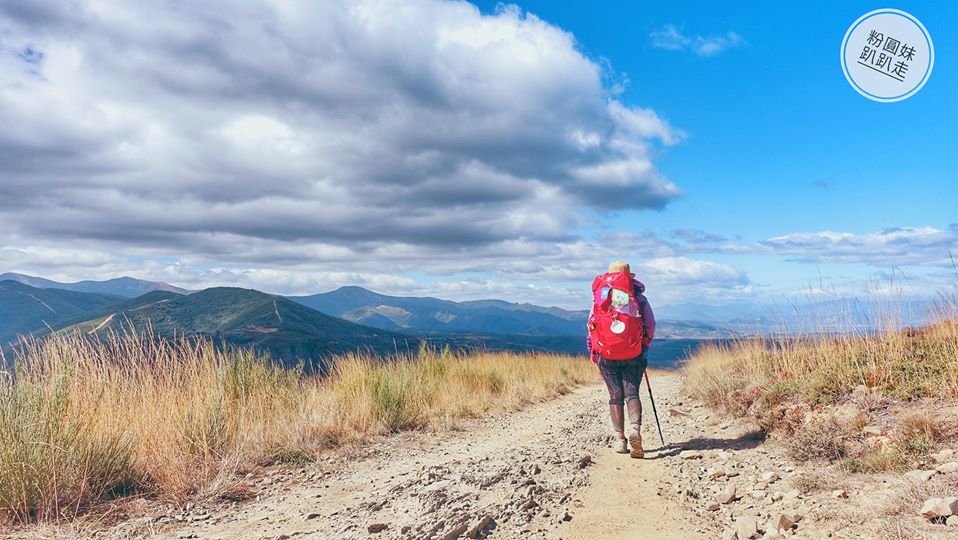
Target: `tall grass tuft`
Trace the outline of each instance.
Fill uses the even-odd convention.
[[[685,365],[686,386],[690,393],[711,405],[737,414],[752,416],[766,431],[779,431],[794,442],[806,435],[824,440],[828,449],[808,441],[797,443],[806,451],[836,459],[847,453],[856,470],[885,470],[903,466],[908,459],[918,461],[935,447],[939,433],[938,420],[921,412],[914,418],[904,418],[899,425],[886,425],[892,441],[865,441],[861,429],[870,419],[889,424],[888,414],[883,421],[874,414],[896,400],[958,397],[958,298],[943,297],[926,326],[919,328],[902,328],[904,306],[870,303],[874,313],[865,313],[866,323],[862,324],[842,313],[833,314],[827,328],[817,328],[806,320],[802,328],[789,329],[779,337],[746,339],[701,348]],[[839,421],[844,430],[826,430],[815,423],[824,405],[841,404],[846,416]]]
[[[773,406],[787,399],[796,398],[812,406],[832,403],[861,385],[881,394],[902,398],[933,396],[958,396],[958,319],[944,319],[919,330],[888,328],[876,333],[825,334],[771,339],[745,339],[721,345],[704,346],[688,361],[684,369],[687,387],[693,394],[710,404],[742,415],[755,405]]]
[[[0,379],[0,520],[24,522],[70,519],[101,502],[129,493],[148,493],[177,504],[227,491],[240,473],[274,461],[314,458],[326,449],[372,436],[408,429],[448,429],[460,418],[514,409],[531,402],[554,397],[596,377],[592,364],[581,359],[553,354],[460,353],[424,348],[413,354],[385,360],[354,354],[333,359],[334,371],[326,378],[276,366],[267,358],[239,349],[220,350],[206,339],[164,339],[131,333],[98,340],[78,333],[23,341],[15,362],[15,377]]]

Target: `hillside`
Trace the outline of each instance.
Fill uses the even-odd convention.
[[[457,302],[429,297],[402,297],[379,294],[360,287],[348,286],[326,293],[307,296],[296,296],[289,299],[325,313],[359,323],[386,329],[424,330],[454,332],[468,332],[484,334],[509,334],[547,336],[566,336],[582,334],[587,313],[583,311],[570,311],[552,307],[545,308],[528,304],[518,304],[497,300]]]
[[[290,296],[292,300],[331,315],[374,327],[396,330],[422,330],[487,334],[511,334],[533,336],[569,336],[582,334],[587,311],[570,311],[554,307],[542,307],[529,304],[518,304],[497,300],[481,300],[466,302],[457,302],[428,297],[389,296],[372,292],[361,287],[342,287],[331,292],[306,296]]]
[[[258,347],[286,361],[301,357],[313,358],[364,348],[381,354],[413,347],[424,341],[435,347],[508,351],[547,351],[580,354],[585,352],[583,336],[587,312],[493,300],[457,302],[428,297],[402,297],[379,294],[360,287],[344,287],[329,293],[287,299],[251,290],[220,288],[184,295],[166,284],[121,278],[99,282],[62,283],[20,274],[3,274],[17,279],[7,282],[7,295],[17,295],[5,302],[0,317],[0,338],[5,344],[21,333],[46,334],[50,329],[67,331],[78,329],[84,332],[145,328],[148,322],[159,335],[191,333],[215,337],[234,344]],[[654,360],[657,365],[670,366],[701,340],[725,336],[718,328],[703,323],[659,320]],[[118,294],[91,293],[66,290],[61,287],[110,290]],[[129,299],[128,294],[153,287],[160,287]],[[279,324],[276,312],[285,317]]]
[[[33,287],[14,281],[0,281],[0,346],[4,346],[10,342],[16,340],[17,336],[32,333],[47,333],[47,326],[56,328],[92,311],[117,302],[120,298],[110,295],[85,293],[55,289],[45,289]]]
[[[408,349],[416,341],[408,336],[360,325],[324,314],[281,297],[247,289],[221,287],[207,289],[190,295],[170,297],[168,293],[153,293],[154,301],[145,303],[140,301],[117,305],[118,309],[72,326],[87,332],[95,330],[99,334],[110,331],[123,332],[131,328],[141,331],[149,327],[159,336],[190,334],[205,336],[232,344],[262,350],[289,363],[299,358],[319,359],[329,355],[364,349],[381,353]]]
[[[106,294],[126,298],[134,298],[155,290],[185,294],[191,291],[164,283],[137,279],[125,276],[101,281],[87,280],[70,283],[64,283],[34,276],[9,272],[0,274],[0,281],[7,280],[15,281],[32,287],[44,289],[59,289],[77,292]]]
[[[482,300],[457,302],[429,297],[402,297],[379,294],[360,287],[348,286],[330,292],[308,296],[295,296],[290,299],[328,314],[369,326],[398,331],[413,331],[419,333],[439,332],[523,336],[560,337],[583,336],[588,310],[566,310],[561,308],[512,303],[500,300]],[[704,339],[725,338],[730,336],[728,325],[699,322],[694,310],[686,310],[687,320],[658,317],[657,336],[661,339]],[[559,351],[580,352],[581,347],[568,348],[573,341],[567,341]],[[709,316],[708,310],[703,310],[703,315]]]

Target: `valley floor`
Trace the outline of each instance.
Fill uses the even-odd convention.
[[[864,538],[895,537],[895,529],[906,534],[900,538],[958,538],[958,528],[926,523],[917,517],[917,507],[901,518],[886,514],[881,503],[908,485],[901,475],[863,479],[819,477],[816,485],[808,480],[820,472],[791,463],[774,443],[763,443],[746,424],[726,421],[682,395],[680,377],[672,375],[652,378],[668,446],[660,447],[646,395],[646,459],[638,460],[611,452],[605,387],[587,385],[551,402],[536,404],[512,415],[460,423],[458,430],[442,433],[408,433],[375,439],[362,449],[343,449],[319,463],[304,467],[278,466],[251,478],[236,498],[252,497],[244,502],[222,502],[181,513],[162,513],[131,519],[109,529],[79,533],[111,538],[293,539],[411,538],[578,539],[695,539],[764,537],[771,538]],[[29,534],[48,537],[59,532],[37,530]],[[777,525],[785,525],[783,536],[775,536]]]

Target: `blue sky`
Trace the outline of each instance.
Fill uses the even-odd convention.
[[[930,80],[917,95],[898,103],[873,103],[855,92],[842,75],[838,51],[848,25],[877,5],[861,2],[786,5],[779,3],[522,2],[508,5],[431,0],[347,0],[196,4],[173,10],[163,2],[120,3],[104,0],[76,3],[12,0],[0,6],[0,124],[11,127],[0,132],[0,268],[71,281],[129,275],[195,288],[228,284],[292,295],[357,284],[385,293],[464,299],[499,298],[576,308],[588,302],[587,283],[613,258],[629,259],[656,303],[756,304],[811,295],[857,296],[869,289],[920,297],[953,290],[958,280],[948,252],[958,253],[956,62],[958,4],[908,1],[894,6],[919,17],[935,40],[936,60]]]
[[[862,234],[900,227],[933,227],[944,230],[958,221],[958,145],[953,132],[958,119],[958,56],[958,33],[951,21],[958,19],[958,4],[947,2],[902,2],[892,5],[919,18],[933,37],[937,54],[932,79],[915,97],[898,103],[876,103],[863,98],[846,81],[838,61],[839,45],[848,26],[860,16],[879,7],[873,2],[736,3],[668,2],[621,2],[598,0],[584,10],[580,2],[526,1],[519,6],[575,34],[579,47],[592,57],[607,58],[613,69],[630,81],[620,99],[627,104],[650,107],[689,135],[684,142],[667,149],[656,162],[659,169],[680,186],[686,195],[659,212],[625,212],[606,223],[613,228],[666,231],[691,227],[751,242],[795,232],[839,231]],[[819,281],[819,270],[832,277],[860,280],[876,272],[890,272],[893,265],[797,264],[776,255],[713,257],[745,267],[753,279],[778,287]],[[656,49],[650,36],[671,26],[687,37],[722,38],[733,31],[743,42],[706,57],[689,50]],[[480,2],[483,10],[495,10],[496,2]]]

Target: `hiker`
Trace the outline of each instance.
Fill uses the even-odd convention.
[[[633,458],[644,458],[641,434],[642,406],[639,397],[639,390],[648,362],[648,351],[655,332],[655,319],[651,308],[644,295],[645,285],[636,279],[626,261],[615,261],[609,265],[607,273],[597,276],[593,282],[593,306],[589,316],[587,346],[591,361],[596,364],[607,386],[609,394],[610,414],[616,437],[614,447],[617,453],[630,453]],[[628,450],[624,424],[626,408],[631,427],[628,437],[632,452]]]

